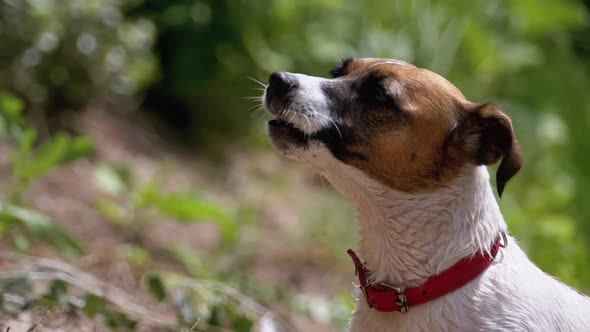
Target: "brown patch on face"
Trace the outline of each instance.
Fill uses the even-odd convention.
[[[489,165],[504,157],[498,176],[499,193],[507,180],[514,175],[520,166],[520,154],[508,117],[495,108],[483,107],[477,108],[475,104],[468,102],[460,91],[444,78],[432,72],[396,60],[378,59],[359,59],[347,63],[339,69],[344,82],[350,81],[358,96],[354,103],[366,103],[363,99],[367,89],[373,89],[369,78],[376,76],[379,80],[378,87],[386,90],[375,94],[385,94],[393,101],[389,104],[379,103],[356,109],[350,106],[340,106],[340,118],[345,123],[349,123],[349,134],[354,137],[346,147],[348,151],[360,154],[367,158],[340,158],[343,162],[353,165],[375,179],[390,187],[407,192],[425,192],[443,186],[456,176],[465,163],[480,165]],[[392,108],[396,108],[396,116],[392,116]]]
[[[443,78],[429,71],[406,64],[389,63],[390,60],[376,59],[361,59],[349,64],[346,77],[361,76],[370,73],[383,78],[381,84],[389,89],[392,96],[403,114],[403,123],[388,121],[374,121],[375,125],[366,129],[366,139],[352,149],[368,156],[367,160],[354,159],[346,161],[383,183],[393,188],[408,192],[417,192],[430,190],[443,185],[458,172],[464,159],[459,155],[454,156],[447,153],[448,135],[458,123],[461,111],[460,105],[464,97],[454,86]],[[386,109],[374,109],[367,111],[366,117],[375,117],[391,111]]]
[[[419,119],[413,118],[403,126],[391,131],[383,131],[362,145],[354,148],[355,152],[359,150],[368,157],[366,161],[355,159],[350,160],[349,163],[360,169],[372,177],[393,188],[407,192],[420,192],[430,190],[442,186],[457,173],[464,160],[460,155],[452,156],[446,152],[447,138],[449,130],[446,126],[433,119]]]

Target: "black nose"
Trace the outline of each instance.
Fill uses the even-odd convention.
[[[274,96],[281,96],[286,94],[297,86],[297,82],[295,78],[292,74],[285,72],[275,72],[270,75],[269,80],[269,84],[267,92]]]

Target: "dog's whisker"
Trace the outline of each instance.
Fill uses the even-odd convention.
[[[258,107],[258,108],[251,110],[250,109],[251,114],[256,114],[258,117],[258,119],[263,119],[268,113],[264,111],[263,107]]]
[[[261,116],[263,116],[267,114],[264,110],[265,109],[261,106],[260,106],[252,111],[254,112],[252,113],[256,113],[260,115]]]
[[[341,139],[343,139],[343,136],[340,130],[340,129],[336,123],[332,119],[327,116],[316,111],[313,111],[312,109],[313,114],[320,116],[324,118],[330,122],[334,126],[338,133]]]
[[[286,119],[291,111],[290,109],[282,109],[280,113],[279,113],[281,118]]]
[[[311,130],[311,126],[312,128],[311,122],[308,116],[307,115],[302,113],[302,115],[307,122],[308,124],[308,130],[306,131],[310,132]]]
[[[263,106],[261,102],[256,100],[250,100],[250,102],[252,102],[254,106]]]
[[[262,82],[256,79],[249,76],[247,76],[247,78],[262,86],[262,87],[266,89],[267,85],[268,84],[265,84]]]
[[[251,100],[257,101],[261,101],[262,99],[262,97],[260,96],[244,96],[246,97],[241,97],[241,99],[248,100],[253,101]]]
[[[291,117],[289,121],[291,124],[297,114],[296,113],[295,111],[290,110],[291,114]]]
[[[301,116],[303,116],[305,120],[306,120],[308,125],[305,136],[308,138],[308,143],[310,139],[310,134],[312,126],[311,122],[309,118],[306,114],[302,113],[301,112]]]
[[[262,120],[267,114],[264,110],[263,107],[258,107],[257,109],[253,110],[251,114],[252,118],[254,118],[258,121]]]
[[[263,106],[259,104],[255,104],[257,105],[254,105],[248,108],[248,111],[250,111],[254,109],[259,109],[263,107]]]

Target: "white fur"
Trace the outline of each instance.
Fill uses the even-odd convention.
[[[500,231],[507,232],[507,227],[493,193],[486,167],[466,165],[449,186],[428,193],[410,194],[395,190],[381,184],[354,167],[340,162],[319,141],[310,141],[306,147],[281,145],[282,152],[288,157],[303,161],[325,177],[343,194],[357,204],[360,233],[359,253],[366,261],[373,280],[401,287],[419,286],[430,276],[438,274],[463,258],[488,250]],[[543,272],[530,261],[512,237],[508,237],[508,246],[501,249],[492,265],[479,276],[460,289],[433,301],[410,308],[408,313],[381,313],[369,308],[362,296],[359,300],[351,322],[350,331],[542,331],[590,331],[590,299],[582,295]],[[293,113],[319,112],[329,117],[326,107],[327,101],[318,85],[322,79],[303,75],[297,75],[301,90],[290,107]],[[307,135],[327,125],[335,125],[330,118],[314,117],[307,126],[302,122],[295,122]]]
[[[466,166],[456,180],[447,187],[426,194],[408,194],[391,189],[370,178],[359,170],[336,160],[318,142],[303,150],[291,151],[291,157],[305,161],[325,177],[343,194],[357,205],[360,234],[359,253],[365,259],[375,281],[406,287],[418,286],[429,277],[446,269],[465,257],[488,250],[500,231],[506,231],[506,226],[489,183],[489,176],[485,167]],[[586,331],[590,331],[590,300],[538,269],[526,256],[512,237],[508,237],[508,246],[500,250],[495,262],[483,273],[464,287],[434,301],[410,308],[409,313],[381,313],[367,307],[365,299],[361,296],[351,322],[350,331]]]
[[[294,95],[292,100],[287,109],[278,110],[278,116],[294,125],[298,129],[307,134],[312,134],[323,128],[333,125],[333,121],[328,110],[328,102],[327,98],[322,91],[320,87],[322,82],[327,80],[323,78],[301,74],[290,74],[297,82],[298,87]],[[261,100],[266,100],[266,90]]]

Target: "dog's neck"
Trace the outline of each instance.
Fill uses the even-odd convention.
[[[367,266],[374,281],[390,283],[397,286],[408,287],[419,285],[429,277],[437,274],[448,268],[463,258],[488,250],[500,231],[507,229],[489,183],[489,175],[485,167],[467,166],[456,179],[443,188],[434,192],[418,194],[410,194],[391,189],[368,177],[356,169],[349,166],[340,166],[346,169],[332,170],[320,172],[341,192],[356,203],[358,210],[358,220],[360,228],[360,254],[367,262]]]

